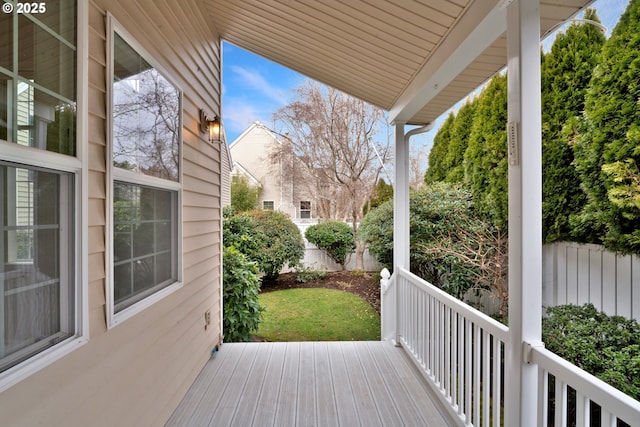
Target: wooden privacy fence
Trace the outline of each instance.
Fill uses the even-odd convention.
[[[640,321],[640,257],[636,255],[623,255],[609,251],[598,245],[561,242],[543,246],[543,285],[542,290],[543,308],[566,304],[582,305],[590,302],[598,309],[610,315],[619,315]]]

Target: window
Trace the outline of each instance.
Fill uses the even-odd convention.
[[[300,201],[300,218],[303,219],[310,219],[311,217],[311,202],[309,201]]]
[[[0,140],[53,152],[71,155],[76,155],[75,133],[76,109],[76,23],[75,0],[63,0],[47,4],[46,13],[32,15],[13,13],[0,13],[0,26],[3,36],[0,45]]]
[[[180,180],[181,91],[120,26],[110,17],[112,50],[111,123],[111,208],[112,212],[111,231],[111,259],[112,271],[110,285],[110,325],[128,317],[125,313],[137,312],[163,295],[162,291],[172,289],[180,285],[179,211],[181,186]]]
[[[176,244],[177,240],[175,223],[177,202],[175,192],[120,182],[114,182],[114,217],[114,299],[116,312],[142,299],[165,285],[176,281],[177,276],[176,253]]]
[[[0,338],[0,371],[4,371],[37,353],[75,334],[74,308],[75,304],[73,280],[74,264],[70,251],[73,240],[73,215],[68,203],[73,194],[73,175],[69,174],[0,162],[0,198],[3,202],[3,209],[0,213],[2,232],[0,243],[0,254],[3,254],[2,273],[0,288],[3,298],[0,304]]]
[[[274,202],[275,201],[263,201],[263,209],[266,210],[273,210],[275,209]]]
[[[80,192],[78,186],[82,165],[76,154],[76,33],[76,0],[61,0],[47,3],[45,14],[0,13],[0,27],[3,37],[0,46],[0,380],[0,391],[36,368],[26,362],[36,356],[44,358],[48,350],[81,335],[79,278],[76,245],[80,204],[76,202]]]

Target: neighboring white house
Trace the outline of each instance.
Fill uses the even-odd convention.
[[[265,209],[274,209],[285,213],[295,220],[308,220],[317,218],[315,206],[316,202],[300,178],[298,174],[292,174],[291,170],[297,166],[286,164],[287,160],[272,160],[273,155],[281,149],[282,145],[287,143],[285,137],[278,134],[261,123],[256,121],[235,140],[229,145],[233,162],[232,175],[243,176],[248,180],[249,184],[261,187],[260,208]],[[296,162],[295,157],[291,157],[288,162]],[[297,173],[302,169],[299,164]]]

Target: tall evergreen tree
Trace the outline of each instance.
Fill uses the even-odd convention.
[[[458,183],[462,184],[464,181],[464,167],[463,162],[464,154],[468,146],[472,126],[474,117],[476,102],[476,98],[467,100],[457,113],[450,134],[450,143],[444,161],[444,168],[446,172],[445,181],[451,183]]]
[[[455,121],[455,116],[451,111],[447,118],[434,137],[432,149],[429,154],[428,167],[425,173],[424,182],[427,184],[443,181],[445,178],[447,171],[445,168],[444,160],[447,154],[451,140],[451,131]]]
[[[583,126],[575,147],[576,167],[581,178],[583,187],[587,196],[587,204],[575,222],[591,241],[601,239],[608,248],[619,251],[640,253],[640,101],[640,0],[631,0],[625,12],[602,49],[600,64],[595,69],[586,98]]]
[[[580,211],[585,202],[585,196],[578,184],[579,180],[573,162],[574,158],[571,143],[561,131],[569,119],[584,112],[584,97],[605,38],[598,27],[585,23],[574,23],[564,32],[558,34],[549,53],[545,55],[542,64],[542,131],[543,203],[543,240],[547,243],[554,241],[570,239],[569,216]],[[600,22],[595,11],[589,8],[585,13],[584,19]]]
[[[393,199],[393,189],[392,185],[387,183],[383,178],[379,178],[373,193],[373,195],[369,200],[363,207],[363,215],[366,215],[367,213],[381,205],[388,200]]]
[[[495,76],[483,91],[477,100],[477,105],[467,149],[464,156],[465,174],[465,183],[472,192],[476,205],[480,212],[486,214],[493,224],[501,230],[506,230],[508,223],[508,172],[506,127],[507,119],[507,78],[505,74]]]

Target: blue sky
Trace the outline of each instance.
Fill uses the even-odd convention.
[[[277,110],[294,100],[293,89],[298,86],[304,81],[305,77],[295,72],[228,43],[223,43],[223,116],[228,141],[232,142],[254,121],[258,120],[273,128],[272,114]],[[608,30],[609,35],[620,15],[625,9],[630,0],[597,0],[592,5],[597,11],[599,17]],[[438,127],[438,121],[436,127],[429,133],[412,138],[412,144],[422,145],[428,151]],[[443,121],[442,117],[439,122]]]

